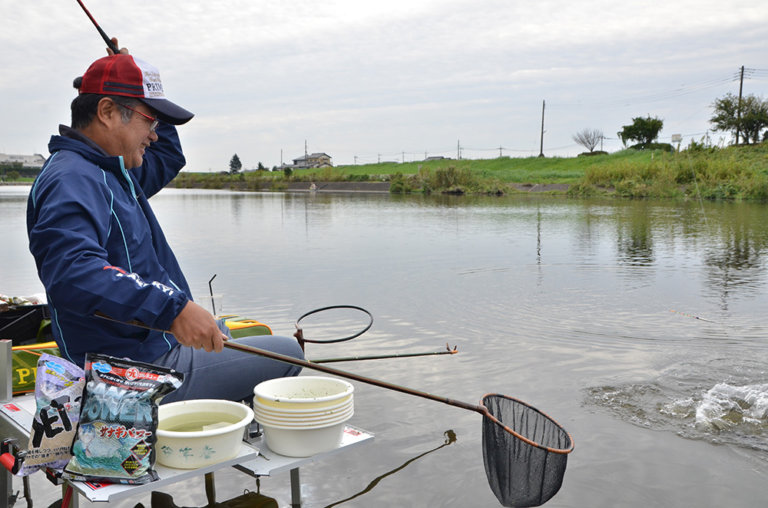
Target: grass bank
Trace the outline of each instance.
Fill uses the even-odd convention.
[[[579,196],[603,195],[634,198],[649,197],[672,198],[702,197],[708,199],[768,201],[768,143],[758,145],[717,148],[693,147],[678,153],[656,150],[624,150],[616,153],[566,158],[503,158],[481,160],[454,160],[450,159],[416,162],[337,166],[329,168],[276,172],[261,171],[235,175],[184,172],[174,181],[176,187],[227,188],[246,190],[285,190],[290,182],[367,181],[390,181],[391,192],[399,193],[510,194],[526,191],[532,185],[557,188],[549,192]]]

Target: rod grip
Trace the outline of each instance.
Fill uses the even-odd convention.
[[[120,54],[120,50],[101,28],[97,25],[96,27],[98,31],[109,48],[110,49],[112,50],[115,55]]]

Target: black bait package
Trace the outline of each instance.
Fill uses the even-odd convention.
[[[117,358],[102,354],[87,354],[85,366],[86,382],[77,434],[71,450],[72,458],[64,470],[63,476],[68,479],[129,484],[143,484],[157,479],[157,475],[153,468],[156,454],[155,447],[158,422],[158,399],[180,387],[183,381],[183,374],[172,369],[141,362]]]

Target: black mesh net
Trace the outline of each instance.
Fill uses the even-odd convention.
[[[538,506],[546,502],[557,493],[561,486],[566,467],[568,453],[573,449],[572,439],[562,427],[540,411],[520,401],[503,395],[491,394],[483,397],[483,404],[494,418],[483,417],[483,453],[486,472],[491,489],[504,507],[525,507]]]

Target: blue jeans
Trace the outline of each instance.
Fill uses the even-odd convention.
[[[180,388],[162,398],[162,403],[193,399],[225,399],[234,401],[251,400],[253,396],[253,388],[262,381],[280,377],[296,376],[300,373],[301,367],[260,356],[227,348],[219,353],[178,345],[176,347],[153,362],[176,370],[184,374],[184,382]],[[235,342],[302,359],[304,355],[296,339],[291,337],[267,335],[229,339]]]

